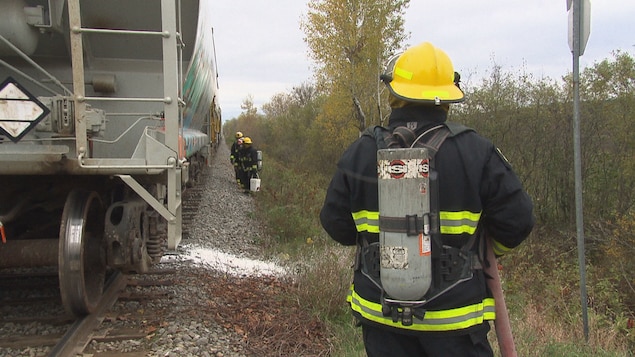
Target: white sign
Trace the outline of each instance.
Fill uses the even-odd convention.
[[[582,57],[590,34],[590,0],[567,0],[568,22],[568,41],[570,49],[573,53],[574,49],[574,33],[573,24],[574,16],[578,16],[580,20],[579,25],[580,26],[578,34],[579,42],[580,46],[578,55]],[[574,14],[573,7],[573,1],[580,1],[580,14]]]
[[[0,133],[4,134],[10,138],[13,142],[17,142],[32,129],[36,126],[39,121],[49,114],[49,109],[45,106],[12,78],[9,78],[0,85]]]

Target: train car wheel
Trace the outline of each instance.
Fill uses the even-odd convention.
[[[67,312],[80,316],[93,312],[102,296],[106,270],[106,263],[104,241],[104,213],[103,206],[99,197],[95,192],[80,190],[74,190],[68,195],[62,216],[59,240],[58,272],[62,302]]]

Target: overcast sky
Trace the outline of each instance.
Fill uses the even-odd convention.
[[[452,59],[455,69],[463,75],[485,76],[494,64],[513,71],[524,69],[538,78],[547,76],[556,79],[572,71],[572,55],[568,45],[568,20],[565,0],[532,0],[528,1],[494,0],[459,0],[445,1],[411,0],[405,15],[405,29],[412,34],[407,44],[417,44],[427,40],[447,52]],[[241,113],[240,105],[250,94],[258,109],[276,93],[287,93],[294,87],[311,80],[312,66],[299,22],[307,11],[307,0],[213,0],[211,20],[214,30],[219,75],[220,99],[224,120],[232,119]],[[635,0],[599,0],[591,2],[591,21],[590,36],[580,63],[582,69],[611,56],[612,50],[623,50],[635,56]]]

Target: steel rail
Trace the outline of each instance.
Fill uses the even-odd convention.
[[[113,305],[117,300],[121,292],[127,284],[128,280],[126,276],[119,272],[115,272],[109,279],[106,284],[104,293],[95,312],[80,319],[75,322],[61,339],[51,350],[48,357],[71,357],[82,352],[86,345],[90,342],[90,338],[94,330],[102,323],[105,314]]]

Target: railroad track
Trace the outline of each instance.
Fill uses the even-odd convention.
[[[8,269],[0,270],[0,356],[74,356],[107,350],[118,355],[143,356],[151,347],[153,332],[163,327],[165,319],[169,314],[163,306],[172,306],[177,298],[170,288],[178,277],[176,269],[169,263],[158,263],[149,273],[128,275],[111,273],[105,286],[102,299],[95,313],[78,319],[65,312],[61,302],[57,267]],[[187,229],[196,215],[202,195],[203,183],[186,190],[183,195],[183,239],[187,238],[189,233]],[[209,172],[207,168],[202,174],[200,180],[208,179]]]
[[[82,318],[75,320],[71,325],[68,330],[59,340],[51,350],[48,355],[51,357],[63,357],[72,356],[83,352],[85,348],[92,339],[94,335],[94,330],[101,324],[106,313],[118,299],[122,291],[126,287],[127,281],[127,277],[120,273],[116,273],[107,281],[102,298],[95,312]]]
[[[204,182],[209,179],[210,169],[209,167],[204,167],[200,174],[197,184],[192,187],[188,187],[183,193],[182,200],[182,233],[183,239],[188,239],[191,233],[189,230],[195,217],[196,217],[200,204],[204,196],[202,193],[205,188]]]
[[[0,319],[0,355],[13,356],[22,356],[27,351],[37,351],[35,355],[66,356],[71,356],[73,351],[79,350],[79,340],[93,329],[95,322],[112,304],[125,285],[126,278],[120,274],[113,274],[110,278],[104,292],[104,296],[95,314],[87,316],[82,319],[77,319],[66,313],[62,307],[59,291],[57,274],[45,269],[43,270],[29,270],[5,272],[0,275],[2,317]]]
[[[50,274],[18,273],[0,274],[2,313],[0,320],[0,356],[40,356],[63,357],[84,354],[93,354],[99,351],[108,350],[116,351],[118,355],[140,356],[150,348],[148,344],[154,331],[162,326],[161,317],[165,315],[162,306],[170,306],[176,298],[169,288],[173,285],[176,277],[176,269],[163,267],[159,265],[158,269],[142,275],[112,274],[106,284],[104,293],[99,305],[94,313],[79,319],[73,318],[61,308],[59,290],[55,288],[56,277]],[[27,290],[37,290],[37,295]],[[23,281],[19,285],[12,282]],[[157,300],[165,300],[157,304]],[[119,344],[128,346],[122,348]]]

